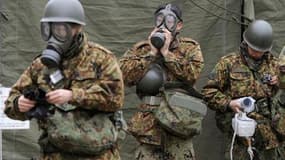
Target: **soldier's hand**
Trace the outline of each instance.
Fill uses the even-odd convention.
[[[167,29],[163,29],[165,37],[165,41],[164,45],[161,49],[161,51],[160,49],[161,53],[164,57],[168,55],[169,51],[169,47],[172,39],[172,36],[171,31],[170,33]]]
[[[63,89],[59,89],[52,91],[48,92],[46,96],[47,102],[52,103],[50,104],[60,105],[64,104],[71,100],[72,98],[72,92],[71,90]]]
[[[21,95],[18,100],[18,108],[20,112],[26,112],[33,108],[34,107],[35,107],[36,102],[26,98],[22,95]]]
[[[156,32],[157,32],[158,28],[155,28],[151,33],[148,38],[148,43],[149,43],[151,47],[151,51],[150,54],[153,54],[151,55],[156,56],[158,53],[158,49],[152,45],[151,40],[152,35]]]
[[[271,85],[276,85],[278,82],[278,77],[276,76],[272,76],[272,78],[270,82],[268,83]]]
[[[236,113],[239,113],[241,109],[240,103],[238,99],[234,99],[236,100],[231,100],[231,103],[230,101],[229,106],[232,110],[233,111]]]

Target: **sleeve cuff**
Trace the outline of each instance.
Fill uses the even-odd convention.
[[[18,112],[19,112],[18,99],[19,101],[20,96],[18,96],[14,98],[13,102],[14,110]]]
[[[176,62],[177,60],[176,56],[171,52],[169,50],[169,54],[168,52],[167,56],[164,57],[166,63],[167,62]]]
[[[76,103],[77,104],[81,102],[82,98],[80,97],[83,97],[84,94],[82,89],[78,88],[80,89],[72,89],[72,98],[70,102],[72,103]]]
[[[224,105],[223,111],[228,111],[226,110],[230,109],[230,105],[231,99],[229,98],[226,102],[225,107]]]

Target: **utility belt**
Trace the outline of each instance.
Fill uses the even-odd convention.
[[[177,81],[165,81],[167,82],[163,82],[162,88],[159,88],[164,90],[159,91],[159,96],[143,96],[147,93],[138,93],[143,97],[142,99],[142,103],[145,104],[152,106],[159,106],[161,102],[163,99],[163,93],[170,92],[175,92],[187,95],[190,97],[190,96],[195,97],[199,99],[202,99],[203,97],[201,93],[200,93],[194,88],[183,82]]]
[[[145,104],[152,106],[159,106],[162,100],[162,97],[160,96],[144,96],[142,99],[142,103]]]

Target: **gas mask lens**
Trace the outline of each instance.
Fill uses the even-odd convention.
[[[163,24],[164,16],[161,12],[161,14],[158,14],[155,19],[155,26],[158,27],[159,27]]]
[[[53,35],[58,41],[63,42],[64,42],[70,39],[72,35],[72,30],[71,26],[66,23],[52,23],[51,27]]]
[[[49,37],[50,39],[51,33],[50,23],[46,22],[42,22],[40,28],[41,26],[41,34],[42,38],[44,41],[48,41]]]
[[[157,26],[158,28],[162,26],[164,23],[164,27],[170,31],[171,32],[175,31],[176,25],[177,25],[177,21],[176,17],[172,15],[166,15],[165,17],[163,13],[161,13],[157,15],[155,21],[156,28]]]
[[[176,27],[176,22],[177,24],[176,19],[175,17],[171,15],[167,15],[165,18],[165,24],[166,28],[170,31],[174,31]]]

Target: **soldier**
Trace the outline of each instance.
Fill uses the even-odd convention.
[[[248,159],[251,155],[255,159],[267,160],[271,159],[278,160],[285,159],[281,140],[279,134],[274,125],[279,116],[278,111],[272,104],[272,98],[276,93],[278,89],[278,60],[271,53],[273,37],[273,31],[271,25],[267,22],[263,20],[256,20],[250,24],[246,31],[243,34],[244,41],[241,43],[239,52],[233,53],[230,54],[221,58],[209,76],[209,79],[207,84],[202,91],[204,98],[208,103],[208,107],[216,112],[216,122],[217,126],[223,133],[226,139],[225,159],[230,159],[230,150],[233,133],[232,124],[232,119],[236,113],[243,111],[242,103],[240,103],[240,98],[251,96],[255,101],[256,108],[248,113],[247,116],[258,122],[252,139],[247,139],[243,137],[237,137],[235,144],[233,146],[233,158],[236,160],[243,160]],[[248,154],[247,150],[250,145],[252,147],[253,154]]]
[[[122,107],[124,95],[124,89],[122,75],[117,61],[115,55],[100,45],[87,40],[87,34],[82,30],[85,24],[83,7],[78,0],[49,0],[45,7],[44,15],[41,21],[41,32],[43,40],[47,42],[47,47],[40,56],[38,56],[24,72],[13,86],[9,96],[6,102],[5,112],[9,118],[20,120],[24,120],[36,118],[43,132],[39,139],[42,160],[82,160],[86,159],[103,160],[119,160],[120,158],[116,142],[116,132],[115,127],[110,119],[110,115]]]
[[[189,107],[187,95],[199,76],[204,64],[200,47],[197,42],[189,38],[178,38],[177,34],[181,31],[183,23],[182,18],[182,13],[176,4],[166,4],[158,7],[154,14],[155,16],[155,27],[149,36],[148,40],[140,42],[134,45],[132,49],[128,50],[120,60],[120,65],[123,75],[125,84],[129,86],[136,86],[137,94],[143,102],[138,108],[139,112],[135,113],[129,122],[129,130],[140,144],[135,153],[136,160],[193,160],[195,157],[192,141],[192,137],[200,133],[201,125],[201,113],[193,113],[194,108]],[[183,131],[177,131],[181,128],[188,126],[183,123],[179,124],[177,123],[179,120],[168,121],[164,116],[170,115],[170,112],[164,112],[163,109],[171,108],[172,112],[180,108],[174,107],[167,100],[169,90],[174,90],[177,92],[171,94],[179,97],[183,93],[187,94],[182,96],[187,102],[183,107],[188,108],[192,111],[185,111],[185,113],[192,113],[188,116],[183,116],[188,118],[190,131],[183,136],[179,136]],[[183,119],[180,111],[176,113],[177,119]],[[161,111],[162,114],[156,114]]]

